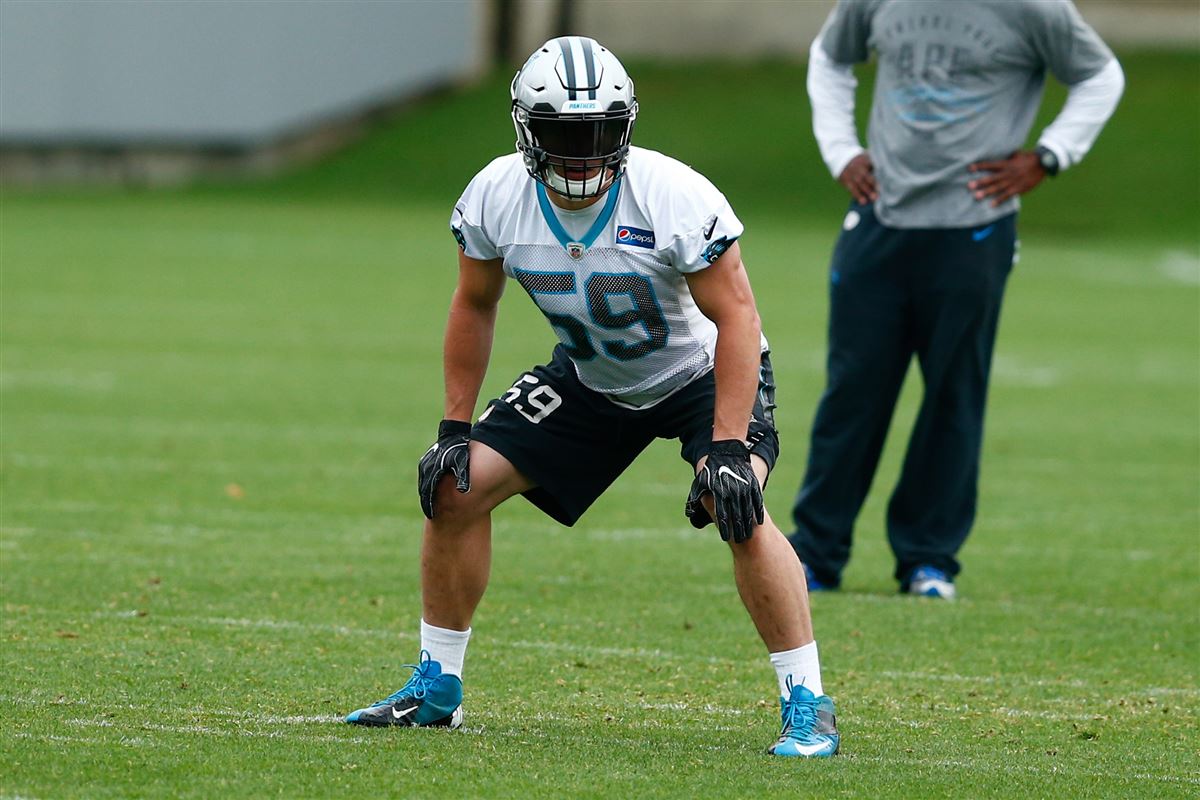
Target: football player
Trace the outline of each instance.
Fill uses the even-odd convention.
[[[475,176],[455,206],[449,223],[459,246],[459,273],[444,340],[445,412],[435,442],[419,462],[419,496],[426,518],[421,559],[423,598],[420,658],[409,681],[396,693],[347,717],[355,725],[458,726],[462,720],[462,671],[472,618],[490,576],[491,509],[518,493],[563,525],[571,526],[655,438],[677,439],[694,473],[684,512],[697,529],[714,522],[732,550],[736,585],[778,672],[783,730],[768,752],[778,756],[828,757],[840,747],[832,700],[824,694],[802,566],[764,507],[761,490],[778,454],[771,362],[737,240],[744,228],[725,198],[708,180],[673,158],[629,144],[638,109],[632,82],[618,59],[593,39],[571,36],[551,40],[532,54],[510,85],[518,152],[497,158]],[[520,284],[560,338],[550,362],[525,372],[471,424],[492,345],[497,303],[509,278]]]

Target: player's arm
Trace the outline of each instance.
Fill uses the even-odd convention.
[[[500,259],[480,260],[472,258],[460,251],[458,282],[451,301],[443,348],[443,363],[445,386],[445,419],[467,421],[471,420],[490,357],[498,305],[505,285],[505,278]]]
[[[740,248],[736,242],[707,268],[685,275],[697,307],[716,324],[718,332],[714,367],[716,391],[712,440],[708,454],[691,487],[684,511],[695,527],[702,527],[712,520],[702,503],[705,495],[711,495],[718,528],[723,539],[741,543],[752,536],[755,526],[763,523],[765,514],[761,488],[750,463],[750,452],[746,440],[757,390],[761,355],[761,325],[753,295],[740,255]]]
[[[438,483],[448,474],[454,474],[457,490],[464,493],[470,490],[469,446],[470,422],[490,357],[498,303],[503,291],[505,278],[500,259],[477,260],[460,251],[458,284],[452,297],[444,341],[443,357],[445,390],[445,415],[439,426],[437,440],[422,457],[418,466],[418,492],[423,512],[430,520],[435,516],[434,499]]]
[[[718,331],[714,372],[716,381],[716,400],[713,440],[734,439],[745,440],[757,391],[761,352],[761,324],[750,284],[741,258],[739,246],[736,242],[707,268],[685,275],[690,291],[701,312],[716,324]]]

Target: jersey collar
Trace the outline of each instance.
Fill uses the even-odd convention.
[[[579,259],[606,227],[613,216],[621,188],[621,176],[613,181],[608,191],[605,203],[599,215],[582,238],[576,241],[569,236],[554,210],[544,185],[539,182],[535,183],[540,210],[550,230],[572,258]]]

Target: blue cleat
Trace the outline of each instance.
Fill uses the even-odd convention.
[[[914,569],[901,587],[901,591],[909,594],[947,600],[953,600],[956,596],[956,590],[952,579],[944,571],[929,565],[921,565]]]
[[[462,702],[463,692],[461,680],[456,676],[443,674],[440,663],[432,659],[427,651],[422,649],[418,665],[406,665],[415,671],[402,688],[385,699],[351,713],[344,719],[348,723],[369,726],[413,726],[458,728],[463,722]]]
[[[792,686],[789,677],[788,686],[790,698],[781,698],[782,714],[782,729],[779,739],[767,749],[768,754],[787,757],[816,758],[826,758],[835,755],[839,751],[840,737],[837,731],[834,703],[828,695],[816,696],[804,686]]]
[[[807,588],[809,592],[818,592],[833,591],[839,588],[835,585],[827,584],[819,580],[807,564],[803,564],[804,573],[806,578]]]

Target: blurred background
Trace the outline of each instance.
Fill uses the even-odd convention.
[[[467,181],[490,160],[515,150],[507,84],[527,53],[560,31],[595,36],[627,64],[641,103],[633,143],[673,155],[710,177],[747,225],[741,245],[773,352],[783,454],[765,494],[782,527],[804,468],[810,422],[823,387],[828,259],[849,198],[823,167],[812,135],[803,61],[833,0],[621,0],[239,1],[0,0],[0,587],[3,593],[1,795],[57,796],[66,784],[89,796],[329,796],[347,788],[376,793],[381,770],[404,786],[403,765],[432,758],[447,796],[647,796],[691,780],[686,796],[769,795],[795,787],[756,769],[745,748],[768,742],[776,719],[757,705],[767,687],[744,667],[762,656],[728,575],[728,552],[682,518],[689,473],[672,444],[654,445],[570,532],[518,501],[497,511],[495,576],[476,621],[472,712],[497,736],[427,741],[409,762],[400,736],[384,747],[328,723],[365,696],[393,691],[396,662],[412,658],[418,608],[416,466],[442,415],[441,336],[457,269],[448,215]],[[1194,783],[1200,558],[1200,8],[1194,0],[1076,3],[1122,60],[1128,84],[1121,104],[1087,159],[1023,200],[1021,259],[1009,283],[992,377],[978,524],[963,554],[962,603],[919,613],[897,600],[881,520],[920,394],[910,374],[840,593],[815,600],[823,662],[860,756],[827,773],[831,793],[849,796],[1184,796]],[[521,291],[505,296],[481,405],[550,353],[555,336]],[[553,724],[505,713],[509,686],[532,687]],[[1051,80],[1032,137],[1056,115],[1066,91]],[[187,706],[175,729],[146,727],[161,709]],[[859,122],[868,112],[873,68],[859,68]],[[714,717],[692,706],[716,698],[737,710]],[[629,747],[609,749],[610,723],[620,727]],[[496,794],[503,776],[529,785]],[[651,657],[630,642],[655,642]]]
[[[5,181],[23,183],[103,181],[156,185],[181,183],[212,172],[264,174],[334,151],[365,130],[373,117],[443,89],[476,83],[494,69],[513,68],[540,43],[564,32],[585,31],[628,60],[650,59],[675,64],[704,59],[802,61],[831,4],[820,0],[703,0],[296,0],[292,3],[243,0],[4,0],[0,44],[0,144]],[[1200,33],[1195,2],[1082,0],[1080,8],[1103,37],[1115,47],[1195,46]],[[803,103],[797,86],[779,105]]]

